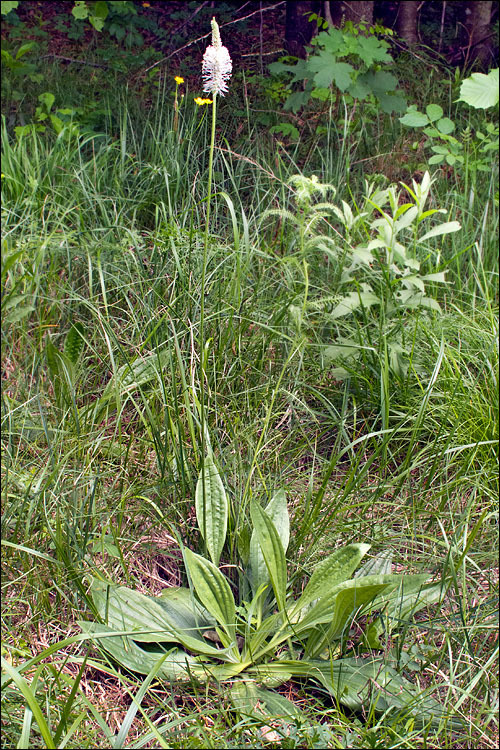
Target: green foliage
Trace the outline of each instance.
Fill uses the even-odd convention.
[[[19,1],[17,0],[6,0],[1,3],[1,14],[4,15],[8,15],[11,11],[16,9],[19,5]]]
[[[383,361],[386,351],[390,370],[397,378],[405,380],[408,370],[412,345],[408,339],[406,351],[401,338],[402,328],[407,312],[422,309],[440,312],[439,302],[427,293],[428,286],[446,283],[446,274],[439,266],[439,252],[435,253],[430,249],[429,240],[459,231],[461,225],[455,221],[439,224],[422,233],[423,223],[444,210],[427,208],[432,181],[426,172],[420,184],[414,180],[411,187],[403,185],[411,200],[402,201],[403,195],[392,186],[381,190],[365,181],[365,193],[359,209],[353,209],[343,200],[341,206],[331,202],[311,203],[315,192],[336,194],[334,186],[319,183],[317,177],[294,176],[289,182],[290,189],[295,188],[296,214],[277,209],[266,212],[263,217],[278,215],[285,221],[299,228],[296,258],[301,261],[304,277],[304,296],[301,308],[292,303],[289,309],[290,321],[301,336],[316,317],[326,321],[336,342],[323,349],[327,363],[337,365],[331,372],[338,379],[349,377],[368,349],[376,352],[376,361]],[[336,286],[323,298],[310,299],[308,289],[308,264],[318,252],[339,268]],[[348,319],[358,318],[356,341],[345,334],[353,328]],[[318,231],[317,227],[327,228],[331,222],[340,227],[333,236],[327,231]],[[283,262],[291,262],[288,255]]]
[[[444,163],[466,172],[470,171],[474,176],[476,172],[489,172],[497,162],[499,128],[494,123],[485,122],[480,131],[479,127],[474,133],[468,125],[457,138],[453,134],[456,124],[449,118],[444,116],[443,108],[436,104],[428,104],[425,113],[420,112],[415,105],[409,106],[406,113],[400,120],[406,127],[423,128],[424,135],[428,136],[425,145],[435,154],[428,159],[428,164],[440,164]],[[481,109],[491,108],[498,103],[498,69],[491,71],[489,75],[475,74],[462,82],[459,100]]]
[[[89,3],[84,0],[76,0],[71,12],[76,19],[83,20],[87,19],[97,31],[102,31],[106,19],[108,15],[108,3],[104,0],[98,0],[95,2]]]
[[[496,105],[499,100],[499,68],[491,70],[487,75],[480,73],[475,73],[463,81],[460,90],[460,96],[458,101],[462,101],[476,108],[483,109],[487,109]]]
[[[71,408],[74,415],[77,430],[79,430],[78,410],[75,399],[75,392],[78,375],[78,364],[85,344],[84,327],[80,321],[72,325],[65,338],[63,352],[59,351],[48,335],[45,345],[45,357],[51,377],[57,402],[60,409]]]
[[[392,575],[386,553],[360,568],[355,578],[350,577],[370,548],[365,544],[352,544],[337,550],[320,562],[298,599],[288,585],[285,552],[288,542],[289,522],[284,491],[278,492],[265,510],[253,500],[250,507],[253,529],[249,570],[242,569],[243,576],[250,575],[254,594],[251,601],[241,600],[237,608],[230,583],[215,564],[185,547],[184,557],[190,588],[166,589],[165,596],[149,597],[128,588],[92,578],[91,593],[104,624],[81,622],[81,628],[126,669],[145,674],[158,665],[157,674],[168,680],[235,680],[230,693],[235,709],[241,713],[254,713],[258,699],[292,717],[298,710],[276,694],[266,692],[291,678],[308,678],[320,683],[334,698],[354,710],[371,705],[377,712],[395,709],[413,715],[420,724],[438,723],[445,717],[439,703],[416,692],[410,682],[376,655],[366,659],[346,654],[347,636],[353,616],[380,610],[384,613],[382,624],[376,620],[366,633],[366,643],[381,648],[380,635],[409,623],[409,618],[428,604],[440,601],[444,592],[441,584],[426,584],[427,575]],[[226,492],[211,457],[208,461],[210,503],[196,503],[199,528],[210,527],[214,536],[225,542],[226,520],[217,507]],[[266,604],[263,595],[271,580],[274,596]],[[373,680],[383,689],[374,700],[370,694]],[[214,639],[217,647],[206,641]],[[206,469],[199,475],[202,482]],[[219,503],[212,501],[217,493]]]
[[[307,104],[310,98],[335,101],[337,90],[359,101],[371,99],[382,112],[404,111],[406,103],[397,88],[398,83],[396,78],[388,69],[393,62],[392,58],[388,51],[390,44],[374,35],[378,29],[360,24],[359,27],[351,26],[340,29],[330,28],[319,33],[312,41],[313,49],[307,60],[297,60],[291,63],[282,61],[270,64],[269,69],[273,75],[293,74],[292,83],[305,83],[304,90],[290,94],[284,106],[285,110],[297,112]]]

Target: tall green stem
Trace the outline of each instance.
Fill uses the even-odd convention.
[[[208,180],[207,192],[206,221],[202,265],[201,292],[200,317],[200,366],[199,370],[200,394],[201,445],[203,503],[205,504],[205,451],[206,447],[205,432],[206,413],[205,410],[205,380],[206,376],[205,367],[205,294],[209,231],[213,164],[213,159],[215,143],[216,109],[217,95],[214,91],[213,96],[211,137],[209,153]],[[204,540],[206,538],[206,527],[203,531]]]

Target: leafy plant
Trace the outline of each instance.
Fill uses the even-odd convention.
[[[405,127],[422,128],[427,138],[425,145],[435,154],[428,159],[428,164],[441,164],[445,161],[448,165],[469,170],[473,173],[491,171],[492,165],[497,159],[499,140],[499,127],[490,122],[484,124],[484,132],[479,129],[473,134],[469,126],[463,130],[460,138],[453,135],[456,127],[454,122],[444,115],[442,107],[436,104],[428,104],[425,113],[420,112],[415,105],[409,106],[406,113],[400,120]],[[498,102],[498,69],[494,69],[487,75],[476,73],[462,82],[458,101],[467,103],[479,109],[494,107]]]
[[[328,184],[320,184],[317,177],[293,176],[289,182],[290,189],[295,189],[296,214],[278,209],[269,210],[264,216],[277,215],[297,228],[298,248],[295,254],[298,266],[302,268],[304,283],[303,301],[300,307],[294,303],[289,306],[290,321],[302,336],[304,324],[319,316],[327,322],[335,343],[324,348],[325,358],[331,363],[352,365],[378,342],[377,359],[387,351],[387,366],[397,375],[404,378],[408,369],[408,357],[401,337],[403,313],[421,308],[439,312],[441,308],[437,300],[426,292],[428,285],[446,282],[446,272],[440,269],[438,252],[430,269],[424,269],[423,259],[432,257],[427,240],[458,231],[461,225],[455,221],[441,223],[420,235],[422,223],[445,210],[426,208],[433,180],[426,171],[419,185],[414,179],[411,187],[403,185],[411,199],[403,202],[401,192],[392,185],[382,190],[365,181],[365,195],[360,209],[351,208],[345,200],[340,207],[331,201],[312,203],[315,192],[336,194],[335,186]],[[338,268],[336,284],[325,297],[309,299],[309,258],[317,252]],[[344,321],[356,315],[361,322],[356,340],[347,335],[353,325],[344,326]],[[349,369],[339,365],[331,372],[339,379],[349,376]],[[290,254],[282,262],[290,263]]]
[[[272,64],[268,67],[272,74],[279,75],[284,73],[293,75],[291,83],[302,83],[302,90],[291,93],[284,105],[284,109],[296,112],[305,106],[311,98],[326,101],[336,101],[335,89],[356,99],[362,101],[372,98],[384,112],[403,111],[406,103],[401,93],[397,90],[398,80],[388,69],[393,62],[392,58],[388,51],[389,45],[385,40],[377,38],[378,27],[367,27],[363,23],[358,26],[347,24],[343,29],[329,28],[320,32],[311,42],[313,48],[307,60],[297,60],[290,62],[290,58]]]
[[[266,704],[270,713],[277,712],[292,718],[300,713],[292,703],[271,689],[291,679],[310,679],[322,685],[334,698],[353,710],[372,705],[378,712],[393,709],[413,715],[423,724],[444,720],[443,708],[433,699],[419,692],[383,655],[360,656],[364,646],[382,649],[381,639],[423,607],[441,600],[445,589],[441,582],[427,583],[428,575],[391,575],[391,561],[387,551],[366,563],[353,575],[370,548],[362,542],[341,547],[320,562],[298,596],[287,577],[286,553],[290,527],[285,491],[276,492],[265,509],[252,499],[250,509],[253,528],[248,545],[243,545],[239,588],[251,593],[236,604],[232,583],[217,565],[226,536],[228,505],[225,490],[212,456],[207,457],[196,488],[196,518],[211,560],[184,547],[182,551],[190,587],[165,588],[159,597],[149,597],[131,589],[91,577],[91,595],[103,622],[80,622],[80,627],[125,668],[146,675],[162,660],[157,674],[167,680],[231,681],[229,694],[236,710],[252,714],[258,703]],[[373,613],[374,617],[357,649],[348,646],[354,616]]]
[[[78,426],[78,411],[75,401],[75,388],[78,374],[77,367],[85,343],[84,334],[84,327],[82,323],[78,322],[72,325],[65,338],[63,351],[59,350],[52,342],[51,338],[47,337],[45,348],[45,356],[52,379],[56,400],[60,408],[67,406],[72,407],[76,422]]]

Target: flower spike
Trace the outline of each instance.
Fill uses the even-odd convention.
[[[227,91],[227,83],[231,76],[232,70],[232,62],[228,51],[226,47],[222,45],[219,28],[214,17],[211,22],[212,30],[212,44],[206,50],[203,58],[202,69],[202,76],[204,81],[203,90],[206,93],[224,95]]]

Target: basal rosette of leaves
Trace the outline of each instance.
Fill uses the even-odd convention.
[[[291,84],[302,83],[302,89],[290,94],[284,105],[284,109],[298,112],[313,98],[326,101],[335,96],[335,90],[348,94],[354,99],[362,101],[372,97],[383,112],[403,112],[407,105],[401,91],[397,90],[398,82],[396,76],[389,70],[394,61],[388,51],[390,44],[376,36],[377,27],[354,26],[351,24],[341,29],[331,28],[320,32],[311,42],[312,50],[307,60],[286,58],[269,66],[269,70],[273,75],[292,74]]]
[[[237,602],[234,585],[217,566],[227,536],[228,498],[213,458],[208,455],[196,489],[196,516],[209,558],[187,549],[182,549],[189,586],[168,588],[155,598],[93,576],[90,590],[102,622],[80,622],[81,629],[113,659],[127,669],[142,674],[155,673],[158,679],[182,682],[194,681],[226,683],[232,703],[237,712],[252,715],[258,705],[270,715],[291,718],[300,716],[300,709],[274,689],[284,682],[295,679],[319,684],[348,709],[373,708],[380,713],[391,709],[424,725],[449,720],[440,704],[401,674],[396,664],[382,654],[382,636],[388,637],[394,627],[406,627],[414,614],[426,606],[441,601],[446,588],[442,582],[428,582],[428,575],[392,575],[390,555],[386,552],[360,566],[370,547],[362,543],[350,544],[336,550],[318,564],[298,595],[287,578],[286,552],[291,531],[285,491],[279,490],[264,509],[252,499],[250,512],[253,529],[241,554],[239,590],[250,594]],[[347,647],[353,617],[362,614],[373,615],[356,649]]]

